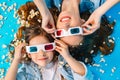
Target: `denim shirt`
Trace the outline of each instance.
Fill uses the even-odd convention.
[[[102,4],[106,1],[104,0],[80,0],[80,3],[79,8],[81,13],[88,10],[91,12],[92,12],[100,6],[102,5],[100,4]],[[62,4],[62,0],[45,0],[47,7],[52,8],[50,7],[56,6],[59,10],[60,12],[61,4]]]
[[[84,65],[85,69],[85,75],[83,76],[80,75],[71,70],[70,66],[69,66],[65,60],[60,56],[58,58],[58,64],[57,71],[59,71],[60,75],[62,75],[65,79],[66,80],[93,80],[94,76],[92,74],[86,67],[84,64],[85,63],[79,62]],[[23,64],[22,65],[18,70],[16,78],[16,80],[42,80],[40,70],[36,64],[32,62],[26,64],[25,63]]]

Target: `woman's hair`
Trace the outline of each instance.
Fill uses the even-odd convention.
[[[47,41],[53,42],[54,42],[54,41],[53,37],[44,30],[41,28],[42,21],[42,17],[39,11],[36,6],[33,2],[27,2],[27,3],[21,6],[18,10],[18,14],[21,21],[23,20],[28,23],[23,25],[18,29],[18,33],[17,31],[16,36],[14,40],[10,42],[12,43],[9,45],[14,47],[16,46],[20,43],[24,41],[25,42],[29,44],[29,41],[36,36],[40,36],[39,35],[47,37],[45,38],[49,40]],[[59,13],[57,8],[51,8],[49,9],[53,16],[53,19],[56,21],[58,14]],[[30,61],[30,58],[26,55],[23,60],[26,61]],[[10,51],[12,53],[12,55],[14,54],[14,50]],[[57,51],[56,53],[55,51],[55,55],[58,55]]]
[[[42,17],[37,7],[34,3],[35,2],[29,2],[31,1],[27,2],[24,6],[23,4],[18,10],[18,12],[17,12],[20,18],[20,20],[22,20],[23,22],[23,20],[27,23],[31,25],[32,25],[36,24],[34,25],[38,24],[41,25],[42,19]],[[59,13],[58,9],[55,7],[51,8],[49,8],[49,10],[51,13],[55,22],[55,25],[59,14]]]
[[[105,16],[104,16],[101,21],[100,27],[97,31],[90,35],[85,36],[85,37],[82,43],[79,43],[81,44],[75,47],[71,47],[71,45],[69,48],[71,55],[77,59],[78,60],[82,61],[86,63],[93,64],[94,62],[93,57],[97,55],[99,50],[103,55],[107,55],[107,54],[111,53],[114,47],[114,41],[110,36],[110,35],[113,31],[113,28],[115,24],[115,22],[110,23]],[[83,13],[82,12],[81,17],[86,20],[89,18],[90,14],[88,11]]]

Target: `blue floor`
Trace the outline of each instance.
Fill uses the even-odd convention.
[[[112,54],[108,55],[109,56],[105,56],[97,55],[95,58],[96,64],[93,66],[89,66],[89,69],[94,73],[97,78],[97,79],[94,80],[120,80],[120,8],[119,10],[120,6],[120,2],[119,4],[115,5],[112,9],[107,12],[106,15],[108,16],[109,20],[114,21],[116,21],[116,23],[113,34],[110,36],[114,37],[115,41],[115,48]],[[17,30],[19,26],[17,23],[17,18],[14,17],[14,12],[16,12],[12,9],[10,12],[8,8],[12,8],[11,7],[18,9],[20,5],[25,3],[25,2],[29,0],[0,0],[0,78],[4,76],[5,75],[7,70],[10,65],[9,61],[11,61],[7,58],[8,54],[8,49],[7,47],[12,39],[14,38],[14,35]],[[3,18],[1,17],[2,15],[3,17]]]

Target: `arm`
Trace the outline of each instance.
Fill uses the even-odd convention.
[[[44,0],[34,0],[34,2],[38,8],[41,14],[42,18],[42,28],[49,33],[53,33],[55,29],[54,20],[52,16],[45,3]]]
[[[23,54],[21,54],[22,47],[26,45],[27,44],[22,44],[18,45],[15,49],[15,53],[13,61],[5,77],[5,80],[16,80],[16,76],[18,69],[18,65],[20,62],[22,58]]]
[[[110,8],[120,1],[120,0],[105,0],[107,1],[103,4],[93,12],[89,18],[86,22],[87,23],[83,24],[83,29],[85,33],[82,35],[87,35],[91,34],[97,30],[99,27],[100,29],[100,22],[102,15],[106,13]]]
[[[68,47],[65,43],[60,40],[55,40],[56,44],[56,49],[54,49],[60,53],[60,55],[64,56],[63,57],[70,66],[73,71],[78,74],[82,76],[85,75],[85,71],[86,73],[84,65],[78,61],[73,58],[69,53]]]

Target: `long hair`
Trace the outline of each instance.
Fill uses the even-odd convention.
[[[75,47],[71,47],[70,45],[69,49],[72,56],[78,60],[85,62],[87,64],[93,64],[94,62],[93,58],[98,54],[98,50],[99,51],[104,55],[110,54],[113,50],[114,48],[114,42],[113,38],[110,37],[111,33],[112,34],[115,23],[115,22],[110,23],[105,16],[104,16],[101,21],[100,27],[97,31],[90,35],[85,36],[85,37],[82,43],[79,43],[81,44]],[[90,14],[88,11],[83,13],[82,12],[81,17],[86,20],[89,18]]]
[[[25,24],[23,25],[21,25],[16,34],[16,38],[15,36],[14,40],[12,40],[9,49],[11,46],[14,47],[16,46],[20,44],[18,43],[25,42],[29,44],[29,41],[36,36],[41,35],[41,36],[45,36],[48,41],[53,42],[54,42],[54,41],[53,37],[44,30],[41,28],[42,21],[42,17],[38,9],[34,3],[32,2],[27,2],[27,3],[21,6],[20,7],[18,10],[18,12],[17,12],[21,21],[22,24],[24,20]],[[59,13],[57,8],[51,8],[49,9],[53,16],[53,18],[56,22],[57,20],[58,13]],[[30,61],[31,59],[26,55],[23,60],[24,61]],[[14,54],[14,50],[12,50],[14,49],[10,50],[10,52],[13,56]],[[54,52],[57,57],[58,53],[56,52]]]

